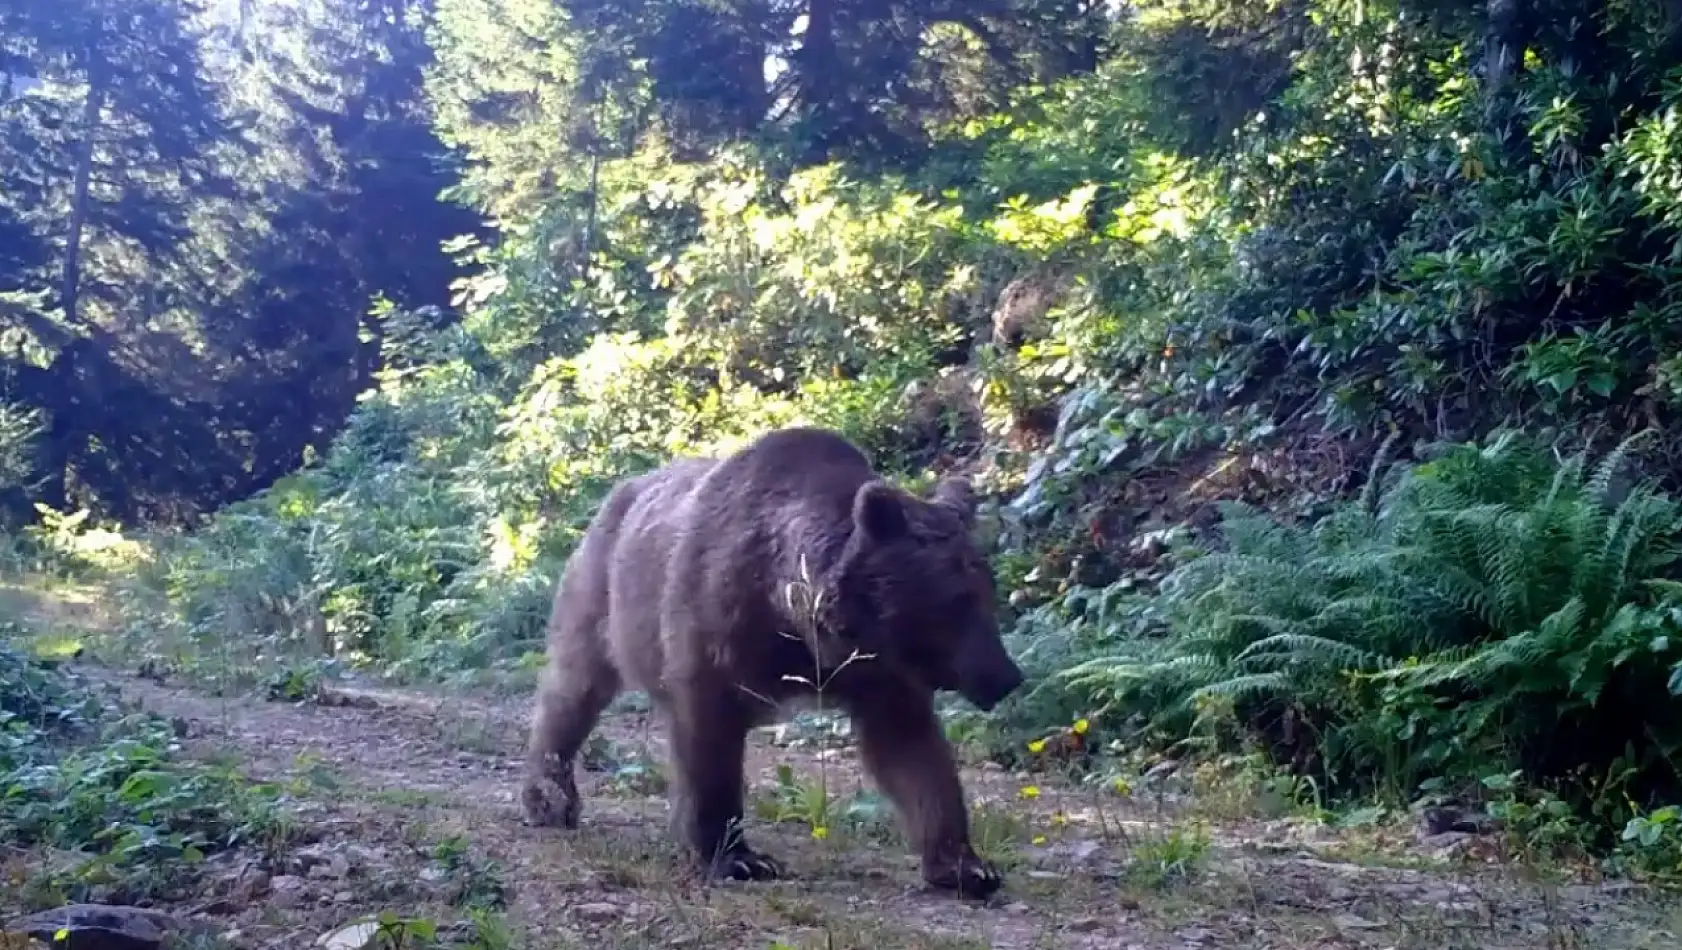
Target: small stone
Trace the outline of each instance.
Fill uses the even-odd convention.
[[[1100,856],[1101,846],[1098,842],[1090,839],[1079,839],[1071,842],[1057,843],[1046,849],[1071,864],[1081,864],[1090,862],[1094,857]]]
[[[303,878],[290,875],[285,875],[272,878],[270,902],[275,906],[285,908],[295,908],[303,905],[308,898],[307,883]]]
[[[1066,925],[1067,930],[1078,933],[1091,933],[1102,929],[1104,925],[1102,921],[1094,917],[1084,917],[1073,920]]]
[[[272,879],[268,873],[260,869],[249,869],[237,878],[230,895],[236,901],[253,902],[266,896],[272,888]]]
[[[1421,840],[1421,844],[1439,858],[1447,859],[1460,857],[1470,850],[1474,836],[1466,832],[1451,831],[1442,834],[1427,836]]]
[[[1189,946],[1200,946],[1206,943],[1214,936],[1213,932],[1205,928],[1193,926],[1185,928],[1175,934],[1183,943]]]
[[[592,902],[579,905],[575,908],[575,912],[580,919],[594,923],[603,923],[619,919],[622,915],[621,909],[615,904],[604,902]]]
[[[323,843],[317,842],[294,850],[291,854],[293,861],[305,867],[310,866],[324,861],[329,850],[329,846]]]
[[[1334,919],[1334,923],[1342,929],[1359,930],[1368,930],[1381,928],[1383,924],[1351,914],[1339,914]]]
[[[352,867],[362,867],[373,866],[386,863],[386,853],[383,849],[370,847],[357,844],[351,844],[344,849],[344,853]]]
[[[66,944],[82,950],[156,950],[166,945],[172,930],[179,929],[173,917],[167,914],[142,908],[114,905],[79,904],[69,905],[19,918],[7,925],[5,932],[26,934],[46,943],[52,943],[57,932],[69,930],[70,936]]]
[[[351,871],[351,866],[347,857],[338,853],[334,853],[323,856],[319,862],[311,865],[307,873],[309,877],[321,879],[341,879],[348,876]]]
[[[355,900],[355,892],[350,890],[342,890],[335,893],[333,897],[336,902],[343,903],[349,903]]]
[[[377,922],[363,921],[336,929],[320,936],[316,942],[316,946],[329,950],[363,950],[374,945],[379,936],[380,927]]]
[[[1030,908],[1028,904],[1021,902],[1013,902],[1005,906],[1004,909],[1007,913],[1016,914],[1025,914],[1029,912]]]
[[[1179,769],[1180,761],[1172,759],[1167,759],[1154,766],[1145,773],[1144,778],[1148,781],[1154,781],[1164,779]]]

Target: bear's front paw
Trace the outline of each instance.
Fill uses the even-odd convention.
[[[959,897],[985,900],[999,890],[1003,883],[1003,875],[988,862],[966,847],[959,855],[941,860],[924,862],[924,877],[927,884],[934,889],[956,892]]]
[[[775,880],[784,876],[784,869],[778,861],[770,856],[744,846],[739,845],[719,856],[712,863],[711,873],[716,877],[739,881],[766,881]]]
[[[547,777],[528,778],[521,787],[521,802],[527,824],[537,827],[559,827],[570,830],[578,826],[581,810],[581,801],[575,786],[567,787],[573,783],[559,782]]]

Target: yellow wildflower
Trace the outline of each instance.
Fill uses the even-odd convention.
[[[1113,781],[1113,787],[1117,794],[1123,796],[1127,796],[1131,794],[1131,787],[1127,780],[1118,776]]]
[[[1036,846],[1045,844],[1047,840],[1044,835],[1037,835],[1033,837],[1032,842]]]
[[[1021,791],[1022,797],[1032,799],[1039,797],[1040,793],[1040,789],[1036,786],[1025,786]]]
[[[813,838],[817,840],[825,840],[828,835],[828,830],[826,826],[813,826],[811,833]]]
[[[1029,751],[1036,754],[1043,752],[1046,745],[1046,740],[1042,738],[1029,741],[1027,745]]]
[[[1085,718],[1080,718],[1075,721],[1072,728],[1074,733],[1078,735],[1083,735],[1089,730],[1089,721]]]
[[[1062,826],[1068,824],[1068,819],[1066,815],[1060,811],[1051,816],[1051,820],[1054,825]]]

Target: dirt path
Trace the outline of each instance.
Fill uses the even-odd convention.
[[[645,715],[613,712],[600,731],[611,742],[610,769],[580,774],[587,801],[578,832],[523,828],[514,796],[525,717],[525,702],[373,688],[337,691],[332,706],[212,698],[187,687],[99,671],[131,699],[184,722],[192,754],[236,760],[253,779],[286,783],[300,819],[325,835],[290,866],[266,869],[255,897],[216,908],[249,946],[302,947],[324,928],[382,909],[451,921],[464,888],[506,894],[506,923],[519,947],[957,948],[1183,950],[1202,948],[1588,948],[1642,950],[1679,946],[1682,915],[1612,886],[1543,886],[1501,868],[1411,870],[1355,858],[1353,842],[1283,824],[1219,827],[1200,861],[1184,821],[1122,810],[1111,797],[1045,785],[1037,799],[1022,799],[1023,779],[994,770],[967,774],[985,847],[1012,860],[1005,893],[980,906],[921,891],[913,857],[873,825],[816,838],[806,824],[766,821],[780,768],[843,798],[859,785],[858,767],[846,750],[821,753],[756,740],[750,754],[750,782],[761,813],[749,832],[793,869],[792,879],[774,884],[702,886],[683,878],[665,834],[664,801],[655,786],[638,787],[641,756],[662,757]],[[1183,861],[1196,868],[1187,883],[1163,887],[1137,871]],[[438,871],[439,842],[465,854],[448,874]]]

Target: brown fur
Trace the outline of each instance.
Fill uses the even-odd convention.
[[[776,861],[749,848],[738,829],[743,811],[743,757],[748,730],[777,719],[786,707],[814,699],[813,682],[856,722],[866,766],[895,805],[931,885],[981,897],[994,892],[1002,878],[972,850],[961,780],[932,704],[935,690],[950,689],[989,709],[1023,680],[998,636],[991,571],[971,537],[975,502],[966,481],[947,478],[927,500],[881,481],[859,450],[834,432],[798,428],[776,431],[724,459],[685,459],[618,485],[605,501],[559,583],[549,633],[549,662],[538,691],[522,800],[532,824],[576,827],[581,809],[572,761],[606,705],[623,689],[641,689],[651,696],[670,736],[675,829],[713,874],[740,879],[769,879],[782,873]]]
[[[1069,274],[1046,267],[1038,267],[1011,281],[999,295],[992,317],[992,342],[1001,350],[1015,351],[1021,349],[1024,344],[1044,338],[1048,331],[1047,316],[1071,286],[1072,279]]]

